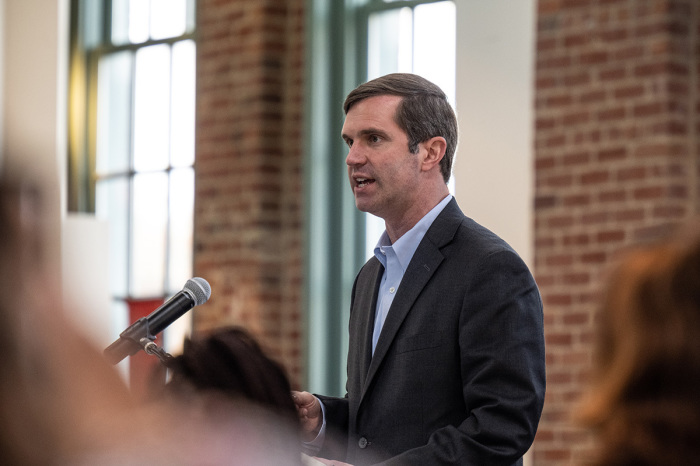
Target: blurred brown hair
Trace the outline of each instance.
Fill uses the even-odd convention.
[[[637,247],[625,253],[607,280],[601,306],[593,385],[578,414],[578,419],[596,430],[602,443],[597,465],[632,465],[693,464],[700,456],[700,226],[696,220],[662,241]]]

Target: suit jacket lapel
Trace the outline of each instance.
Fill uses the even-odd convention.
[[[380,262],[375,259],[376,264],[372,264],[366,276],[366,280],[365,285],[367,290],[373,290],[371,295],[365,295],[370,297],[370,302],[367,308],[369,317],[362,322],[362,327],[358,333],[362,340],[360,363],[360,372],[363,383],[369,370],[370,363],[372,356],[372,337],[379,289],[384,268]],[[364,306],[360,305],[358,309],[364,309]]]
[[[388,351],[401,325],[410,311],[414,303],[444,258],[440,250],[443,246],[451,241],[464,216],[453,198],[432,224],[417,249],[405,273],[387,316],[368,369],[362,395],[363,397],[365,393]],[[374,327],[371,323],[369,331],[369,351],[371,355],[371,334]],[[376,294],[378,289],[376,287],[374,303],[376,304]]]

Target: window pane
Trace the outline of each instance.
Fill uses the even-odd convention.
[[[93,49],[99,46],[102,40],[102,23],[101,19],[103,12],[103,6],[100,2],[90,1],[82,2],[82,9],[80,13],[83,17],[81,23],[84,45],[87,50]]]
[[[127,235],[129,222],[129,183],[127,178],[116,178],[99,181],[96,185],[96,217],[108,221],[110,274],[110,288],[113,296],[126,296],[128,292],[127,288],[128,245],[128,239]]]
[[[366,213],[365,216],[365,259],[371,258],[374,254],[374,249],[381,235],[385,229],[385,224],[383,219],[372,214]]]
[[[187,27],[187,32],[193,32],[195,28],[196,24],[196,0],[187,0],[187,24],[186,29]]]
[[[122,45],[129,42],[129,22],[129,0],[112,0],[111,31],[111,39],[113,44],[118,45]]]
[[[453,106],[455,102],[456,58],[456,17],[455,6],[452,1],[444,1],[435,3],[420,5],[415,8],[414,35],[414,73],[418,74],[438,85],[447,95]]]
[[[170,49],[168,45],[162,44],[139,49],[136,55],[134,131],[134,169],[139,171],[165,169],[168,165],[169,136],[170,94]]]
[[[118,300],[113,300],[110,306],[111,334],[110,342],[119,338],[121,332],[131,324],[129,308],[125,301]],[[114,367],[125,380],[128,380],[129,372],[130,358],[125,358],[121,363]]]
[[[97,108],[97,133],[96,166],[97,173],[102,175],[117,172],[126,172],[130,165],[131,91],[131,82],[132,56],[130,52],[122,52],[105,56],[100,60],[99,69]]]
[[[170,234],[169,255],[170,259],[169,266],[169,280],[168,291],[172,293],[179,291],[192,274],[193,236],[194,186],[194,172],[192,168],[172,170],[170,176]]]
[[[130,323],[128,305],[124,301],[118,300],[113,300],[110,306],[111,310],[110,314],[112,322],[111,328],[113,329],[111,336],[111,340],[116,340],[123,329],[127,328]]]
[[[132,246],[131,259],[131,272],[130,293],[132,297],[137,298],[157,297],[165,294],[165,261],[168,205],[167,198],[168,190],[166,172],[159,173],[139,174],[135,175],[133,188],[131,242]]]
[[[394,72],[410,72],[412,67],[412,13],[410,7],[370,14],[368,28],[368,78],[370,79]]]
[[[149,36],[148,32],[149,20],[149,0],[129,0],[129,39],[131,43],[141,43],[147,41]]]
[[[186,32],[187,18],[187,0],[151,0],[150,31],[151,39],[157,40],[181,35]]]
[[[195,41],[188,40],[176,43],[172,50],[172,125],[170,132],[171,136],[171,166],[177,166],[192,165],[194,161],[195,93]]]

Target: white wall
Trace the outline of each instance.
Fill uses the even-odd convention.
[[[460,141],[454,167],[455,195],[466,215],[491,229],[509,242],[527,263],[531,263],[533,252],[532,198],[533,194],[533,95],[536,0],[457,0],[457,84],[456,95],[460,134]]]
[[[455,195],[465,213],[509,242],[531,268],[534,254],[533,194],[534,190],[534,75],[536,0],[455,0],[457,8],[457,77],[456,96],[460,135],[460,141],[454,167]],[[532,465],[532,456],[529,452],[524,459],[525,466]]]

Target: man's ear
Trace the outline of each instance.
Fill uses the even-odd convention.
[[[420,144],[426,149],[425,155],[422,161],[422,171],[429,171],[438,166],[445,154],[446,150],[446,141],[443,137],[435,136]]]

